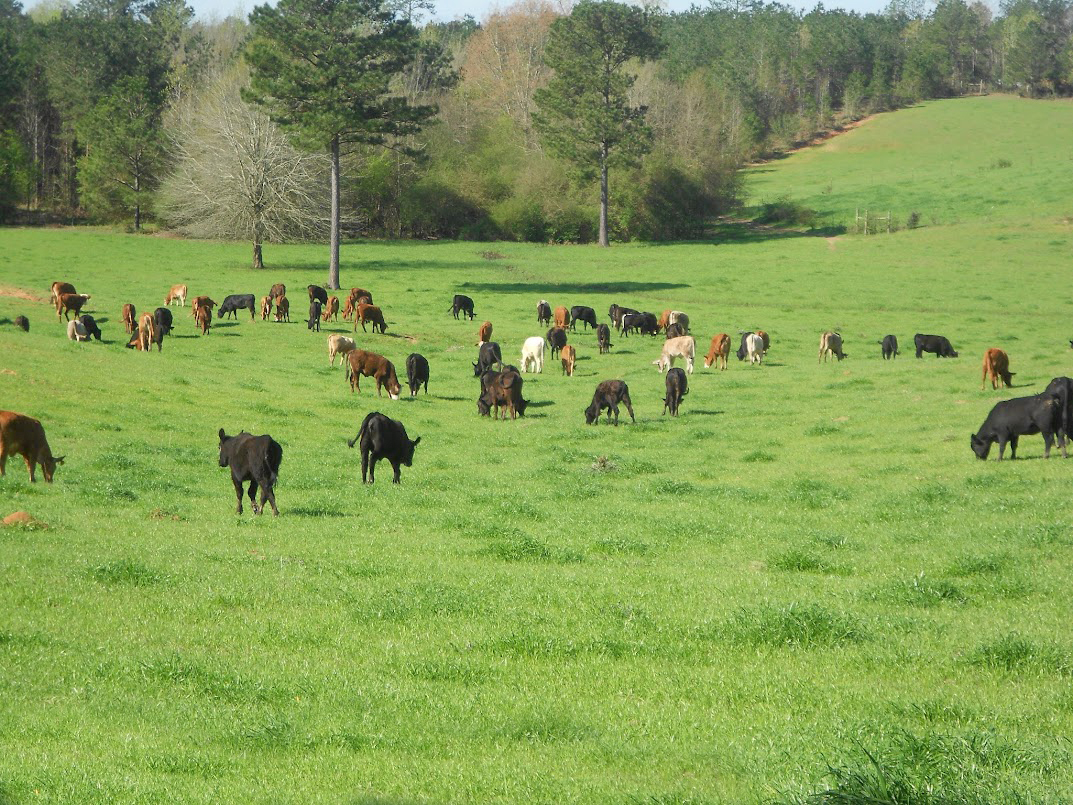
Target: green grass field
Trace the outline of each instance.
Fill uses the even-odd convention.
[[[343,285],[370,288],[390,324],[387,335],[357,335],[402,368],[411,350],[430,359],[430,395],[392,402],[367,380],[355,396],[327,361],[326,336],[350,325],[306,331],[302,288],[326,278],[324,246],[269,246],[265,272],[247,270],[248,246],[71,229],[0,230],[0,321],[27,314],[30,334],[0,324],[0,406],[40,418],[55,453],[68,456],[53,485],[31,484],[18,457],[0,484],[0,515],[24,509],[49,527],[0,529],[0,804],[67,803],[797,802],[825,793],[834,802],[1057,802],[1073,800],[1072,460],[1042,460],[1042,438],[1024,437],[1017,462],[977,461],[968,442],[996,400],[1040,391],[1053,376],[1072,374],[1073,186],[1068,105],[985,97],[936,103],[881,117],[820,147],[762,167],[750,178],[754,199],[781,196],[843,212],[859,202],[921,211],[925,227],[869,238],[760,234],[727,243],[599,248],[467,243],[350,243],[343,248]],[[695,371],[678,420],[663,416],[658,340],[614,337],[611,355],[598,356],[593,334],[577,333],[578,374],[567,379],[552,362],[525,382],[528,416],[506,423],[477,417],[476,326],[488,318],[508,360],[515,362],[540,300],[593,306],[603,321],[609,304],[688,311],[701,353],[714,333],[763,328],[773,337],[765,366]],[[219,322],[202,338],[183,309],[161,354],[124,350],[121,304],[152,310],[174,281],[216,298],[288,284],[295,323]],[[277,495],[281,517],[236,516],[229,472],[217,466],[218,428],[271,434],[285,449]],[[345,444],[371,409],[401,419],[421,444],[397,487],[384,463],[374,487],[360,485],[360,455]],[[63,279],[87,293],[107,343],[71,344],[46,303],[50,282]],[[585,426],[583,412],[599,379],[628,381],[638,424]],[[1016,389],[980,391],[980,357],[992,345],[1009,352]],[[960,359],[914,359],[914,332],[947,334]],[[849,359],[816,365],[822,330],[840,330]],[[476,299],[477,322],[456,321],[446,312],[455,291]],[[992,153],[956,129],[970,121],[1003,144]],[[896,333],[903,354],[884,363],[877,341]],[[933,129],[940,123],[963,148],[939,149]],[[1001,216],[987,212],[988,199],[1010,198]],[[889,178],[866,179],[864,161]],[[894,161],[912,162],[919,182]]]

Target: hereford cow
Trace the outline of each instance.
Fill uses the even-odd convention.
[[[842,360],[846,357],[842,349],[842,339],[840,333],[829,331],[825,331],[820,337],[818,357],[818,364],[822,357],[822,361],[827,362],[828,356],[832,355],[836,356],[838,361]]]
[[[600,323],[596,329],[598,348],[600,355],[608,352],[612,345],[610,341],[610,328],[605,324]]]
[[[378,397],[381,396],[381,389],[386,388],[391,399],[398,401],[401,389],[393,364],[383,356],[376,353],[356,349],[348,353],[346,379],[350,384],[352,391],[360,391],[359,379],[362,375],[376,379]]]
[[[384,334],[386,330],[386,324],[381,309],[374,305],[363,303],[359,303],[357,307],[357,312],[355,320],[354,329],[356,332],[357,324],[361,323],[363,331],[366,331],[366,322],[371,323],[373,332],[376,333],[378,327],[381,334]]]
[[[79,342],[89,341],[89,336],[84,326],[78,317],[67,322],[67,336],[69,340]]]
[[[553,317],[555,326],[565,329],[569,327],[570,323],[570,314],[568,310],[565,306],[557,306],[553,312]]]
[[[260,309],[260,314],[263,321],[267,320],[272,313],[273,303],[273,298],[270,296],[265,296],[261,298]]]
[[[277,480],[282,457],[282,447],[268,435],[254,436],[244,431],[234,436],[228,436],[222,427],[219,431],[220,444],[219,467],[230,467],[237,498],[236,514],[242,514],[243,483],[249,481],[248,493],[254,514],[261,514],[266,501],[271,505],[274,516],[278,516],[273,487]],[[260,505],[256,502],[257,487],[260,487]]]
[[[958,358],[958,353],[954,351],[951,344],[945,336],[920,334],[919,333],[914,335],[914,343],[916,350],[916,357],[921,358],[924,352],[934,353],[937,358],[942,357],[947,357]]]
[[[606,380],[597,385],[592,402],[585,410],[586,424],[594,424],[598,420],[602,410],[607,408],[607,420],[611,423],[612,412],[614,415],[614,425],[618,425],[619,409],[619,404],[624,403],[631,417],[631,421],[635,422],[634,414],[627,384],[621,380]]]
[[[322,318],[324,322],[327,322],[333,318],[338,322],[340,309],[339,308],[339,298],[333,295],[329,297],[327,305],[322,314]]]
[[[284,295],[283,297],[278,298],[274,315],[276,322],[290,321],[289,314],[289,299]]]
[[[986,460],[992,443],[997,441],[999,445],[999,460],[1003,460],[1003,455],[1007,442],[1011,449],[1011,458],[1015,459],[1019,436],[1042,433],[1045,444],[1045,457],[1049,458],[1052,443],[1057,439],[1063,457],[1067,457],[1066,441],[1062,433],[1062,408],[1060,396],[1053,393],[1046,392],[1031,397],[1015,398],[997,403],[986,418],[979,431],[971,436],[970,444],[977,457]]]
[[[595,312],[593,308],[585,306],[575,306],[571,308],[569,313],[571,329],[576,329],[576,324],[579,320],[585,323],[585,329],[594,329],[598,326]]]
[[[1012,388],[1011,378],[1014,373],[1009,372],[1009,361],[1007,353],[1000,349],[990,348],[985,351],[983,358],[982,371],[981,390],[984,390],[986,378],[990,375],[993,390],[997,389],[1000,383]]]
[[[217,314],[217,319],[222,319],[228,314],[232,314],[237,321],[237,311],[248,308],[252,322],[254,320],[256,308],[256,301],[253,294],[235,294],[227,296],[219,307]]]
[[[513,421],[518,416],[524,416],[524,411],[528,404],[522,397],[523,377],[512,367],[507,367],[501,372],[489,372],[482,380],[482,392],[478,400],[478,412],[482,415],[489,415],[494,410],[494,419],[505,418],[508,412]]]
[[[322,304],[319,299],[313,298],[310,303],[309,312],[307,322],[307,328],[316,332],[320,332],[320,317]]]
[[[474,376],[479,377],[491,369],[493,365],[498,364],[500,372],[503,367],[500,345],[496,342],[486,342],[479,347],[478,362],[473,364]]]
[[[58,320],[61,315],[69,321],[69,313],[74,312],[76,316],[80,314],[82,308],[91,297],[91,295],[71,293],[64,293],[57,298],[56,307]]]
[[[695,339],[691,336],[680,336],[680,337],[668,339],[664,341],[661,357],[653,362],[661,373],[672,366],[676,358],[685,358],[687,366],[687,371],[692,375],[695,358]]]
[[[724,333],[719,333],[712,337],[709,351],[705,358],[704,367],[709,368],[717,362],[719,362],[721,371],[726,370],[729,353],[730,343],[730,338],[728,334]]]
[[[538,324],[550,324],[552,313],[549,303],[545,300],[539,300],[537,307],[537,320]]]
[[[7,410],[0,410],[0,477],[5,475],[6,460],[9,455],[22,455],[26,463],[31,482],[36,483],[35,473],[37,464],[40,464],[46,483],[52,483],[56,466],[64,462],[64,456],[53,457],[42,426],[39,420]]]
[[[57,281],[52,283],[50,295],[50,304],[55,306],[62,295],[68,293],[76,293],[75,285],[65,282]]]
[[[132,334],[136,328],[136,310],[133,304],[127,303],[123,305],[122,316],[127,334]]]
[[[29,332],[29,321],[26,316],[20,315],[15,317],[14,321],[14,325],[25,332]]]
[[[457,321],[459,312],[461,312],[472,321],[475,316],[473,309],[474,305],[473,301],[470,297],[456,293],[453,298],[452,305],[449,310]]]
[[[419,389],[423,384],[425,395],[429,393],[427,387],[430,375],[429,365],[427,359],[419,353],[411,353],[406,360],[406,367],[408,382],[408,386],[412,397],[416,396]]]
[[[286,296],[286,286],[282,283],[277,283],[272,285],[268,297],[274,301],[276,301]]]
[[[202,306],[197,311],[195,318],[196,325],[201,331],[202,335],[207,335],[211,327],[211,308],[207,306]]]
[[[563,374],[569,376],[573,376],[576,360],[576,351],[574,347],[570,345],[566,345],[562,349],[560,353]]]
[[[688,393],[688,386],[686,374],[681,368],[671,368],[667,373],[665,382],[666,386],[666,391],[663,414],[665,415],[669,410],[672,416],[677,417],[682,398]]]
[[[550,350],[552,359],[556,357],[567,342],[567,338],[566,329],[556,326],[548,330],[546,336],[546,340]]]
[[[319,301],[322,308],[327,305],[327,292],[322,286],[312,285],[307,286],[307,291],[309,296],[310,302]]]
[[[421,440],[421,436],[411,442],[401,421],[393,420],[379,412],[370,412],[364,419],[355,438],[347,441],[348,447],[353,448],[356,443],[360,445],[362,464],[362,482],[370,484],[374,483],[375,464],[382,459],[387,459],[393,468],[393,483],[400,484],[400,465],[412,466],[414,449]]]
[[[94,338],[98,341],[102,341],[102,333],[93,316],[86,314],[82,314],[78,319],[88,336]]]
[[[334,367],[334,361],[337,355],[340,357],[341,365],[345,363],[347,355],[356,348],[355,341],[351,338],[336,334],[328,335],[327,342],[330,365]]]
[[[485,342],[490,340],[490,337],[492,333],[492,324],[488,321],[484,321],[479,329],[477,346],[479,346]]]
[[[521,372],[531,372],[542,373],[544,359],[545,343],[545,339],[538,336],[534,336],[526,339],[523,343],[521,354]]]
[[[884,360],[890,360],[895,358],[899,353],[897,339],[895,335],[889,334],[884,337],[880,343],[881,345],[882,356]]]
[[[172,286],[166,295],[164,302],[165,306],[170,306],[173,302],[178,301],[184,307],[187,296],[187,285],[183,284],[177,284]]]
[[[751,333],[745,336],[746,350],[750,364],[761,365],[765,350],[764,349],[762,337],[757,333]]]

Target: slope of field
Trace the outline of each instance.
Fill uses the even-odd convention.
[[[265,272],[247,270],[248,246],[64,230],[0,230],[0,406],[41,418],[54,451],[67,457],[53,485],[31,485],[17,456],[0,482],[0,516],[21,508],[49,526],[0,530],[0,803],[347,802],[687,803],[797,801],[834,786],[850,801],[953,802],[1073,800],[1073,640],[1067,630],[1073,597],[1072,460],[1044,459],[1041,438],[1023,437],[1017,462],[976,461],[968,440],[996,400],[1040,391],[1054,375],[1073,375],[1073,300],[1067,292],[1073,236],[1057,202],[1046,220],[927,228],[868,238],[769,237],[727,244],[598,248],[452,243],[346,244],[342,282],[371,289],[388,318],[387,335],[357,334],[360,345],[385,353],[400,370],[412,350],[431,362],[430,394],[392,403],[367,380],[353,396],[324,347],[328,332],[352,332],[343,322],[307,331],[305,285],[325,279],[323,246],[269,247]],[[591,332],[570,335],[579,352],[578,375],[567,379],[554,362],[525,381],[528,415],[512,423],[478,418],[472,364],[479,321],[489,319],[506,358],[515,363],[540,301],[594,306],[603,321],[609,304],[688,311],[701,353],[713,333],[762,328],[773,336],[765,366],[695,371],[679,418],[663,417],[658,339],[614,336],[610,355],[598,355]],[[180,279],[193,294],[266,293],[273,282],[287,283],[294,323],[216,320],[210,336],[197,336],[185,309],[160,354],[123,349],[122,303],[152,310]],[[276,517],[236,516],[229,472],[217,465],[217,430],[271,433],[284,447]],[[358,453],[345,445],[371,409],[401,419],[420,444],[398,487],[383,464],[375,487],[361,487]],[[73,345],[42,298],[59,278],[88,293],[106,342]],[[582,413],[597,381],[615,376],[629,382],[638,423],[586,427]],[[992,345],[1009,351],[1016,389],[980,391],[979,356]],[[794,184],[817,155],[806,151],[765,168],[765,188],[807,199]],[[913,358],[914,332],[947,334],[960,359]],[[822,330],[839,329],[849,356],[843,363],[816,363]],[[932,104],[903,114],[943,117],[971,102],[1002,109],[1002,98]],[[456,321],[446,312],[455,291],[476,299],[477,322]],[[902,355],[884,363],[877,341],[896,333]],[[840,138],[879,137],[892,114]],[[1049,109],[1058,128],[1068,107],[1026,104],[1026,115]],[[9,325],[19,313],[31,318],[29,335]],[[957,190],[933,183],[936,206]],[[1009,170],[981,171],[997,184]]]

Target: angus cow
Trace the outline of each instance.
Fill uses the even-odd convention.
[[[406,367],[408,382],[408,386],[412,397],[416,396],[420,387],[423,385],[426,396],[429,393],[427,387],[430,375],[429,365],[427,359],[419,353],[411,353],[406,360]]]
[[[479,329],[477,346],[479,346],[485,342],[490,340],[490,337],[492,333],[492,324],[488,321],[484,321]]]
[[[278,298],[274,316],[276,322],[290,321],[289,314],[289,299],[284,295],[283,297]]]
[[[524,342],[521,353],[521,371],[541,373],[543,368],[545,345],[545,339],[538,336],[528,337]]]
[[[172,302],[176,301],[180,302],[181,306],[185,306],[185,302],[187,297],[187,285],[183,284],[177,284],[172,286],[166,295],[164,302],[165,306],[170,306]]]
[[[330,365],[334,367],[334,361],[337,355],[340,357],[341,365],[345,363],[347,355],[357,347],[355,341],[351,338],[336,334],[328,335],[327,341],[328,351],[330,361]]]
[[[750,364],[761,365],[764,353],[763,340],[761,336],[757,333],[752,333],[745,336],[746,349]]]
[[[309,296],[310,302],[319,301],[322,308],[327,305],[328,297],[327,292],[323,287],[315,285],[310,285],[306,287]]]
[[[882,354],[884,360],[893,360],[899,353],[897,339],[895,335],[889,334],[884,337],[880,343]]]
[[[89,341],[89,336],[84,326],[79,318],[67,322],[67,336],[69,340],[79,342]]]
[[[25,332],[29,332],[29,320],[24,315],[18,315],[14,320],[15,326],[19,328]]]
[[[565,345],[560,352],[563,374],[569,376],[573,376],[576,360],[576,351],[574,347],[570,345]]]
[[[708,368],[719,361],[721,371],[726,370],[729,353],[730,343],[730,338],[728,334],[724,333],[719,333],[712,337],[709,351],[705,358],[704,367]]]
[[[286,286],[282,283],[277,283],[272,285],[268,296],[271,300],[276,301],[286,296]]]
[[[826,331],[821,334],[819,345],[818,364],[822,357],[822,361],[827,362],[828,356],[832,355],[836,356],[838,361],[842,360],[847,356],[843,353],[842,346],[842,339],[839,333],[830,331]]]
[[[971,436],[970,445],[978,458],[986,460],[992,443],[997,441],[999,445],[999,460],[1002,460],[1005,447],[1008,442],[1011,449],[1011,458],[1015,459],[1019,436],[1042,433],[1045,444],[1045,457],[1049,458],[1052,444],[1056,437],[1063,456],[1067,458],[1066,441],[1062,433],[1062,407],[1060,395],[1050,392],[1029,397],[1015,398],[997,403],[986,418],[979,431]]]
[[[251,321],[254,321],[256,300],[253,294],[236,294],[227,296],[219,307],[217,314],[218,319],[224,318],[226,314],[232,314],[237,319],[237,311],[244,309],[248,309],[250,313]]]
[[[237,498],[236,514],[242,514],[243,483],[249,481],[248,494],[254,514],[261,514],[266,501],[271,505],[275,517],[279,514],[274,495],[273,487],[277,480],[282,457],[282,447],[268,435],[254,436],[244,431],[234,436],[228,436],[222,427],[219,431],[220,444],[219,467],[230,467]],[[259,506],[256,499],[257,488],[261,490]]]
[[[1000,381],[1007,387],[1012,387],[1012,374],[1009,370],[1009,361],[1007,353],[997,348],[988,348],[983,356],[981,390],[984,389],[986,379],[990,374],[993,390],[997,389]]]
[[[88,314],[84,314],[77,318],[79,320],[84,328],[87,335],[94,338],[100,342],[102,339],[102,333],[94,318]]]
[[[937,358],[942,357],[950,357],[954,358],[958,357],[958,353],[954,351],[948,339],[944,336],[919,334],[914,335],[914,342],[916,350],[916,357],[921,358],[924,352],[934,353]]]
[[[610,328],[605,324],[601,323],[596,329],[598,349],[600,354],[608,353],[612,345],[610,341]]]
[[[654,314],[647,312],[639,313],[628,313],[623,316],[621,322],[621,331],[624,337],[627,337],[631,331],[635,330],[642,334],[647,334],[653,336],[657,334],[659,330],[657,318]]]
[[[207,306],[202,306],[197,311],[195,318],[195,323],[203,335],[207,335],[211,327],[211,309]]]
[[[1052,394],[1059,398],[1061,412],[1060,417],[1060,430],[1067,440],[1073,439],[1073,379],[1064,376],[1053,378],[1045,390],[1043,394]]]
[[[80,314],[82,308],[91,297],[90,295],[71,293],[64,293],[57,298],[56,307],[58,320],[61,315],[67,320],[69,320],[69,313],[74,312],[76,316]]]
[[[261,298],[260,309],[260,314],[263,321],[268,320],[268,319],[272,312],[273,304],[273,299],[269,296],[265,296]]]
[[[133,304],[127,303],[123,305],[122,316],[127,334],[132,334],[136,329],[136,310]]]
[[[680,323],[676,322],[671,324],[668,324],[665,330],[665,339],[669,339],[688,335],[686,330]]]
[[[378,397],[381,396],[381,388],[386,388],[391,399],[398,401],[401,389],[393,364],[382,355],[355,348],[347,357],[347,366],[346,379],[350,384],[352,391],[360,391],[359,379],[362,375],[376,379]]]
[[[549,303],[545,300],[539,300],[537,307],[537,320],[538,324],[550,324],[552,313]]]
[[[668,371],[665,382],[666,386],[666,391],[663,414],[665,415],[669,410],[672,416],[677,417],[682,398],[688,393],[688,386],[686,374],[681,368],[673,368]]]
[[[612,412],[614,415],[614,425],[618,425],[619,409],[619,404],[624,402],[631,417],[631,421],[635,422],[634,414],[627,384],[620,380],[607,380],[599,383],[595,391],[593,399],[585,411],[586,424],[594,424],[598,420],[602,410],[607,408],[607,420],[611,423]]]
[[[337,296],[331,295],[328,300],[327,306],[324,310],[322,315],[323,321],[327,322],[334,317],[337,322],[339,318],[339,300]]]
[[[172,312],[166,307],[156,308],[153,315],[155,328],[155,338],[158,345],[158,351],[160,351],[160,345],[164,336],[168,336],[173,328],[173,321]]]
[[[366,327],[366,322],[371,323],[373,332],[376,333],[378,327],[381,334],[384,334],[386,330],[386,324],[381,309],[374,305],[363,303],[359,303],[357,307],[357,311],[355,319],[354,329],[356,332],[357,324],[360,323],[364,332],[367,332]]]
[[[498,364],[501,372],[503,367],[500,345],[496,342],[486,342],[479,347],[478,362],[473,364],[474,376],[479,377],[491,369],[492,365]]]
[[[68,293],[76,293],[75,285],[65,282],[57,281],[52,283],[50,295],[50,304],[55,306],[62,295]]]
[[[400,465],[411,467],[415,448],[421,440],[421,436],[411,442],[401,421],[393,420],[379,412],[370,412],[364,419],[355,438],[347,441],[348,447],[352,448],[359,443],[362,462],[362,482],[372,484],[374,480],[375,464],[382,459],[387,459],[393,468],[393,483],[400,483]]]
[[[612,323],[615,327],[617,331],[621,331],[622,327],[622,321],[625,315],[639,313],[639,311],[626,307],[613,304],[609,307],[609,317]]]
[[[449,310],[457,321],[459,312],[463,313],[464,317],[468,317],[472,321],[474,318],[473,301],[470,297],[456,293],[453,298],[452,305]]]
[[[593,308],[585,306],[573,306],[569,311],[571,329],[576,329],[576,324],[579,320],[586,324],[585,329],[589,329],[590,325],[593,330],[597,327],[597,321],[595,312]]]
[[[569,327],[570,323],[570,314],[565,306],[557,306],[553,312],[553,318],[556,326],[565,329]]]
[[[494,408],[494,418],[504,418],[508,411],[513,421],[518,416],[523,416],[528,402],[522,398],[523,378],[512,366],[498,372],[489,372],[482,380],[482,392],[478,400],[478,412],[482,415],[489,415]]]
[[[546,340],[553,360],[567,343],[567,338],[566,329],[556,326],[549,329],[546,335]]]
[[[64,462],[64,456],[53,457],[42,426],[39,420],[7,410],[0,410],[0,477],[5,475],[6,462],[9,455],[22,455],[26,463],[31,482],[36,482],[35,473],[37,464],[40,464],[46,483],[52,483],[56,466]]]
[[[694,366],[695,354],[695,339],[691,336],[682,336],[665,340],[660,358],[653,362],[661,373],[672,366],[676,358],[685,358],[687,366],[687,371],[692,375]]]
[[[316,332],[320,332],[320,317],[322,304],[319,299],[311,299],[306,328]]]

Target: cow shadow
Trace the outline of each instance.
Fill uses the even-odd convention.
[[[541,400],[539,401],[531,401],[527,403],[527,408],[541,408],[551,406],[556,404],[552,401],[548,400]]]
[[[454,402],[464,402],[469,401],[469,398],[451,396],[429,395],[430,396],[434,396],[435,399]]]
[[[689,411],[694,414],[710,416],[715,415],[723,415],[726,413],[725,411],[694,408]],[[687,403],[683,400],[683,406]]]

